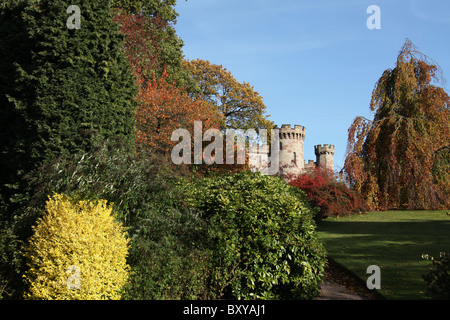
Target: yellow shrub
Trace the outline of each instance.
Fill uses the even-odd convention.
[[[30,289],[24,298],[31,299],[87,299],[91,300],[106,299],[120,299],[121,291],[129,276],[130,270],[126,262],[129,246],[129,240],[125,236],[125,228],[115,218],[112,214],[112,208],[108,206],[104,199],[96,202],[84,201],[75,202],[65,195],[56,194],[46,202],[46,211],[33,228],[34,232],[26,249],[26,253],[29,269],[24,276],[29,281]]]

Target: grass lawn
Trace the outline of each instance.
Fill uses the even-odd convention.
[[[319,236],[323,241],[328,252],[328,256],[351,271],[365,281],[371,275],[366,273],[368,265],[378,265],[381,270],[381,288],[378,292],[388,299],[428,299],[425,293],[426,283],[421,276],[433,269],[431,262],[421,258],[422,254],[427,253],[435,257],[439,257],[439,251],[450,251],[450,218],[445,211],[387,211],[383,212],[373,212],[342,218],[328,218],[318,224]]]

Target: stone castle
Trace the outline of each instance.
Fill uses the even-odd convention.
[[[312,160],[304,161],[304,154],[305,127],[300,125],[294,125],[294,128],[287,124],[283,124],[280,129],[276,126],[273,128],[279,130],[279,173],[282,177],[291,174],[296,175],[302,173],[307,169],[316,167],[317,166],[323,166],[334,171],[334,160],[335,146],[326,144],[314,146],[316,158],[316,162]],[[258,170],[263,167],[268,165],[269,161],[269,149],[267,145],[266,148],[260,148],[258,153],[253,152],[250,149],[249,157],[253,159],[253,170]]]

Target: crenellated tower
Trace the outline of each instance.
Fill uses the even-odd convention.
[[[311,169],[321,165],[334,171],[334,160],[335,146],[327,144],[314,146],[316,158],[316,163],[312,159],[305,163],[304,154],[305,127],[300,125],[294,125],[294,127],[288,124],[283,124],[280,129],[276,126],[273,128],[279,130],[279,172],[281,176],[297,175],[303,173],[307,169]],[[249,155],[254,170],[257,170],[268,165],[269,149],[267,145],[261,148],[251,148]]]
[[[317,145],[314,147],[315,151],[316,159],[316,166],[322,166],[328,169],[333,170],[334,170],[334,160],[335,146],[333,145],[323,144],[325,145]]]
[[[305,127],[300,125],[294,125],[294,127],[290,127],[292,126],[284,123],[279,130],[280,145],[279,147],[280,151],[279,155],[280,167],[280,175],[293,174],[297,174],[301,173],[304,169],[304,149],[305,131]]]

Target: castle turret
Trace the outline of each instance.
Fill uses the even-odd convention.
[[[294,125],[293,129],[291,125],[283,124],[279,130],[280,146],[279,160],[280,164],[280,172],[282,175],[289,174],[297,174],[301,173],[304,169],[304,147],[305,131],[305,127],[300,125]]]
[[[302,173],[306,170],[311,169],[321,165],[334,171],[334,160],[335,146],[326,144],[314,146],[316,158],[316,163],[312,159],[305,163],[304,156],[305,127],[300,125],[292,126],[284,123],[279,129],[276,125],[274,128],[279,130],[279,174],[289,180]],[[267,145],[263,146],[256,146],[250,147],[249,154],[249,160],[252,170],[262,170],[268,166],[271,151]]]
[[[316,158],[316,165],[325,167],[334,171],[334,160],[335,146],[333,145],[323,144],[325,145],[318,145],[314,146]]]

